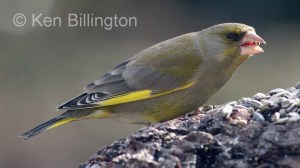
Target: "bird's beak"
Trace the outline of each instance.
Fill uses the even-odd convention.
[[[241,49],[241,55],[252,55],[264,52],[264,51],[260,46],[261,43],[266,44],[266,42],[259,36],[253,31],[250,31],[246,33],[243,38],[240,45]]]

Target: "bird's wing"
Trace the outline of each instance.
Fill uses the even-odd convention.
[[[98,107],[108,106],[146,99],[167,94],[188,88],[193,85],[193,80],[197,70],[202,61],[198,55],[197,51],[193,44],[192,38],[188,36],[183,39],[174,39],[169,42],[165,40],[165,43],[160,43],[141,52],[135,56],[119,65],[99,79],[89,84],[85,88],[85,93],[59,106],[58,109],[78,109]]]

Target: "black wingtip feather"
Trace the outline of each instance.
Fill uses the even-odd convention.
[[[58,106],[57,109],[67,109],[71,108],[78,107],[77,103],[79,102],[77,101],[81,101],[80,100],[88,95],[87,93],[84,93],[80,95],[75,98],[64,103]]]

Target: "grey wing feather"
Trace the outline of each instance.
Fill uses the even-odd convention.
[[[125,61],[114,69],[103,76],[101,78],[97,80],[92,82],[85,87],[85,93],[69,101],[68,101],[57,107],[59,109],[72,109],[91,108],[96,107],[98,106],[97,102],[111,98],[121,94],[127,93],[135,90],[136,89],[130,87],[122,76],[122,74],[126,68],[125,69],[126,65],[129,61]]]
[[[85,92],[89,93],[93,93],[98,92],[105,93],[111,95],[117,95],[139,90],[150,89],[156,92],[164,91],[173,89],[183,84],[184,84],[182,80],[176,76],[166,73],[162,73],[156,69],[152,68],[150,66],[127,66],[131,61],[127,61],[123,63],[116,68],[105,75],[101,78],[95,81],[90,84],[85,88]]]
[[[154,93],[165,90],[175,88],[180,84],[180,80],[176,79],[176,77],[169,75],[163,74],[148,67],[125,67],[130,61],[126,61],[118,66],[114,69],[99,79],[89,84],[85,88],[85,93],[57,107],[59,109],[74,109],[91,108],[99,106],[97,103],[104,100],[115,97],[119,95],[129,93],[135,91],[146,89],[151,89]]]
[[[127,81],[128,85],[132,86],[140,90],[146,89],[150,89],[154,91],[152,92],[157,92],[172,89],[178,87],[180,84],[179,80],[176,79],[178,78],[169,74],[163,74],[158,71],[153,69],[149,67],[136,67],[134,68],[128,68],[122,75]]]

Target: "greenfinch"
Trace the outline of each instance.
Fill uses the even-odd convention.
[[[260,45],[262,43],[267,44],[262,38],[257,35],[254,28],[245,24],[235,23],[223,23],[207,28],[200,31],[186,34],[161,42],[143,50],[124,62],[120,64],[100,78],[92,82],[86,86],[83,93],[77,97],[68,101],[56,108],[65,112],[60,115],[20,135],[25,139],[30,138],[42,132],[69,122],[85,119],[90,119],[111,118],[120,122],[135,123],[151,123],[160,122],[172,119],[190,112],[203,104],[226,83],[243,62],[247,60],[250,56],[264,52]]]

